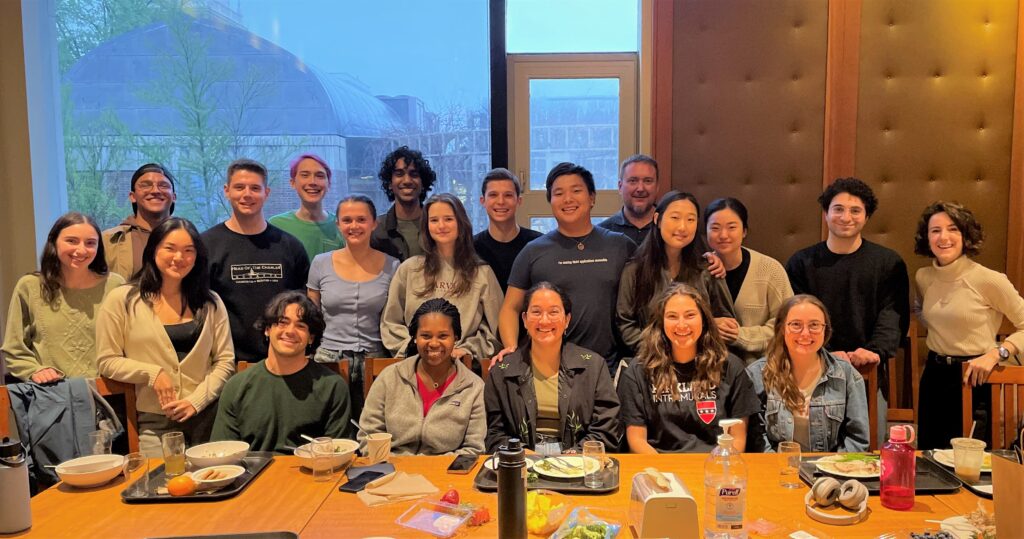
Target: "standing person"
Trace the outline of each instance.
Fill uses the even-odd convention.
[[[97,377],[94,319],[105,296],[126,281],[119,275],[109,272],[99,229],[93,219],[76,211],[61,215],[51,228],[42,252],[39,271],[21,277],[14,288],[8,313],[2,349],[7,372],[19,380],[41,384],[56,382],[66,377]]]
[[[349,363],[352,416],[359,417],[363,403],[363,365],[366,357],[384,357],[385,352],[380,333],[381,314],[387,300],[390,283],[399,266],[399,260],[370,247],[370,237],[376,225],[376,209],[371,199],[363,195],[350,195],[340,201],[337,208],[337,227],[346,241],[344,248],[318,255],[312,260],[307,283],[307,295],[322,309],[326,322],[322,343],[316,350],[315,358],[316,362],[335,362],[347,359]]]
[[[141,268],[142,253],[152,229],[171,216],[174,210],[176,198],[174,177],[165,167],[157,163],[147,163],[138,168],[132,175],[128,197],[134,214],[128,217],[120,224],[103,232],[103,241],[107,265],[110,271],[129,279]]]
[[[840,178],[827,187],[818,200],[823,211],[828,231],[827,239],[797,252],[787,261],[786,268],[794,293],[812,295],[820,299],[836,324],[828,349],[838,358],[849,361],[863,374],[877,368],[879,384],[878,399],[878,439],[886,439],[887,421],[888,359],[894,357],[909,326],[909,285],[906,265],[898,253],[864,238],[861,232],[877,208],[878,202],[870,186],[856,178]]]
[[[620,211],[597,225],[608,230],[624,234],[639,246],[654,228],[655,208],[658,192],[658,165],[654,159],[644,154],[637,154],[626,159],[620,166],[618,185],[618,189],[624,205]]]
[[[787,299],[779,309],[767,355],[746,368],[760,401],[762,412],[751,430],[749,449],[756,451],[775,451],[781,441],[796,441],[804,452],[860,452],[868,450],[870,434],[866,392],[862,377],[850,362],[840,360],[823,348],[831,335],[832,327],[828,314],[820,300],[810,295],[799,295]]]
[[[1001,362],[1007,362],[1024,348],[1024,301],[1006,275],[985,267],[972,260],[980,251],[984,238],[982,228],[972,212],[960,204],[940,201],[929,205],[921,215],[915,236],[915,253],[933,259],[933,263],[918,270],[915,276],[921,321],[928,330],[926,343],[930,353],[920,383],[919,444],[920,449],[946,449],[952,438],[961,436],[962,398],[963,385],[979,386],[985,383],[994,367]],[[975,437],[984,440],[991,425],[991,395],[987,389],[973,392],[974,415],[978,422]],[[1001,342],[996,340],[1004,315],[1017,329]],[[969,365],[966,374],[961,374],[962,363]]]
[[[257,362],[267,356],[267,344],[263,334],[254,325],[263,307],[280,292],[290,290],[304,291],[309,269],[309,259],[301,243],[291,235],[270,224],[264,219],[263,206],[270,192],[267,182],[267,171],[263,165],[250,159],[238,159],[228,166],[224,194],[232,208],[232,217],[203,233],[203,241],[209,251],[209,271],[211,288],[220,295],[227,309],[231,323],[231,333],[237,361]]]
[[[660,294],[653,310],[655,316],[643,332],[639,352],[622,374],[618,388],[629,451],[637,453],[679,452],[708,452],[717,445],[717,436],[723,432],[718,423],[723,419],[739,419],[743,422],[731,429],[734,450],[745,451],[750,416],[757,414],[760,408],[753,386],[740,359],[729,353],[712,318],[710,307],[704,295],[686,284],[673,283]]]
[[[381,336],[385,347],[396,356],[401,356],[415,337],[408,329],[413,316],[424,302],[432,298],[445,298],[459,309],[461,322],[461,334],[452,353],[460,361],[465,355],[480,360],[490,358],[498,350],[497,331],[499,313],[502,303],[502,293],[492,270],[475,253],[472,242],[472,231],[468,216],[462,204],[454,195],[443,193],[432,196],[425,204],[420,236],[425,253],[408,259],[400,265],[390,284],[387,300],[381,319]]]
[[[323,209],[323,200],[330,188],[332,172],[325,160],[315,154],[307,153],[299,156],[290,165],[290,185],[298,195],[300,206],[296,211],[285,212],[271,217],[268,222],[293,236],[302,243],[310,260],[319,254],[337,249],[344,245],[333,216]]]
[[[424,158],[421,152],[402,146],[386,156],[381,165],[378,175],[382,188],[388,199],[394,203],[385,214],[378,216],[378,225],[372,236],[373,247],[403,261],[411,257],[423,254],[420,238],[422,205],[437,178],[428,160]]]
[[[703,254],[707,249],[703,232],[700,228],[700,207],[695,197],[690,193],[671,191],[663,196],[656,207],[654,223],[657,232],[649,235],[622,271],[615,311],[618,328],[627,347],[634,353],[639,349],[642,331],[649,325],[648,314],[671,282],[686,283],[700,292],[709,301],[714,316],[734,321],[733,325],[719,324],[727,343],[738,338],[732,307],[724,281],[713,277],[708,270]]]
[[[526,244],[542,235],[540,232],[519,226],[516,221],[516,211],[522,201],[520,180],[506,168],[494,168],[484,176],[481,192],[480,202],[488,216],[488,229],[480,232],[473,237],[474,248],[479,256],[492,268],[503,292],[507,290],[509,273],[516,258]]]
[[[217,409],[217,400],[227,380],[234,372],[234,357],[227,312],[219,297],[210,290],[206,268],[207,251],[196,228],[187,219],[171,218],[158,225],[151,234],[143,253],[143,266],[129,286],[117,288],[104,300],[96,324],[98,369],[102,375],[117,381],[134,384],[136,388],[140,449],[150,457],[162,456],[160,435],[172,431],[183,431],[189,446],[208,441]]]
[[[564,162],[553,167],[546,178],[546,195],[558,228],[526,245],[513,264],[505,299],[501,308],[500,335],[504,348],[495,359],[516,350],[519,337],[519,315],[525,306],[525,292],[539,282],[548,281],[563,290],[576,309],[565,336],[568,341],[590,349],[605,359],[610,370],[617,364],[618,356],[615,322],[615,307],[620,277],[627,260],[637,247],[624,235],[592,225],[590,215],[596,199],[596,189],[592,173],[580,165]]]
[[[212,440],[239,440],[249,442],[251,450],[283,453],[305,443],[301,435],[327,436],[333,438],[351,437],[349,392],[341,376],[307,358],[316,348],[325,327],[324,319],[316,305],[299,292],[281,292],[267,305],[257,323],[269,341],[268,357],[228,380],[222,394],[212,434]]]
[[[726,270],[725,281],[736,317],[715,320],[723,334],[735,334],[732,347],[748,364],[766,353],[769,342],[774,334],[775,318],[782,302],[794,294],[784,267],[776,260],[742,245],[748,230],[748,215],[746,207],[736,198],[720,198],[713,201],[706,209],[705,219],[709,244],[722,261]]]

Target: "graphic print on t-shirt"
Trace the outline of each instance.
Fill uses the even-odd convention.
[[[278,282],[282,280],[284,276],[284,272],[283,265],[278,263],[266,263],[262,264],[231,264],[230,271],[231,280],[235,283],[244,284],[274,282]]]
[[[696,408],[699,418],[706,424],[711,424],[717,414],[717,404],[715,400],[701,400],[696,403]]]

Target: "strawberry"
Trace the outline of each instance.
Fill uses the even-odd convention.
[[[440,501],[454,505],[458,505],[460,500],[460,496],[458,491],[454,488],[449,490],[442,496]]]
[[[485,506],[480,506],[476,507],[474,512],[470,518],[469,523],[470,526],[480,526],[490,521],[489,509]]]

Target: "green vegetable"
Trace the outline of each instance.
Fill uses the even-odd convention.
[[[604,539],[608,531],[608,526],[603,523],[592,523],[594,524],[583,525],[579,524],[570,529],[568,534],[564,536],[564,539]]]
[[[840,456],[843,457],[833,462],[847,462],[858,461],[871,462],[879,460],[879,456],[871,454],[847,453]]]

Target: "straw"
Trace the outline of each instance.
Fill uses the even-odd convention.
[[[973,434],[974,434],[977,423],[976,419],[975,421],[972,422],[972,426],[968,438],[973,438]]]

